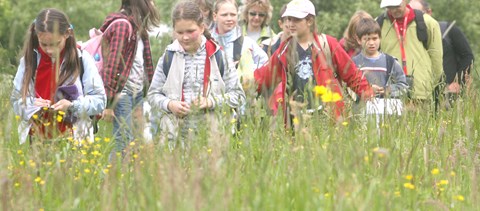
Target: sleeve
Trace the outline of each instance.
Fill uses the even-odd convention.
[[[246,102],[246,96],[239,79],[235,65],[231,62],[229,62],[222,78],[225,84],[225,94],[219,94],[214,96],[210,96],[210,99],[213,103],[213,107],[219,107],[226,103],[230,107],[234,108],[238,108]],[[222,58],[224,60],[224,64],[228,62],[224,54]],[[222,55],[224,53],[222,50]]]
[[[105,31],[104,36],[108,43],[108,54],[104,61],[105,62],[103,66],[102,75],[104,82],[105,89],[107,97],[107,106],[110,107],[116,94],[120,84],[122,84],[120,80],[126,80],[128,79],[122,76],[126,75],[125,72],[123,57],[124,47],[127,43],[129,31],[129,25],[125,22],[121,21],[115,23],[110,27],[108,31]]]
[[[252,54],[255,67],[254,69],[256,69],[260,67],[266,63],[268,62],[268,56],[265,51],[261,48],[255,43],[253,43],[252,48]]]
[[[152,109],[160,110],[160,109],[166,112],[170,112],[168,108],[168,104],[171,100],[166,95],[163,91],[163,87],[166,81],[166,76],[163,70],[163,63],[165,55],[165,54],[160,57],[153,76],[152,82],[147,94],[147,98],[148,102],[152,107]]]
[[[25,63],[24,58],[22,58],[18,67],[17,72],[13,81],[13,87],[12,92],[10,97],[10,101],[13,107],[14,113],[20,117],[24,121],[29,121],[32,116],[41,108],[34,105],[35,96],[32,94],[33,90],[33,81],[29,86],[29,91],[26,97],[25,103],[23,101],[21,91],[25,69]]]
[[[456,26],[454,25],[448,35],[451,39],[452,44],[456,58],[458,58],[458,66],[457,73],[464,72],[470,73],[470,66],[472,65],[474,58],[470,45],[466,37],[462,31]]]
[[[400,64],[395,60],[393,65],[393,69],[392,69],[390,78],[388,82],[388,86],[390,91],[390,97],[398,98],[399,97],[406,93],[408,86],[406,79],[406,77]]]
[[[96,115],[100,113],[105,109],[106,105],[106,95],[103,82],[101,77],[95,64],[93,57],[86,51],[82,51],[82,57],[84,72],[82,80],[84,90],[83,91],[84,95],[76,100],[73,101],[74,110],[79,112],[81,114],[85,114],[89,116]]]
[[[330,47],[332,58],[332,62],[335,69],[337,73],[339,78],[346,83],[348,87],[352,89],[357,95],[364,97],[374,96],[374,93],[365,77],[362,76],[362,72],[357,69],[357,67],[350,57],[345,51],[335,38],[327,36],[327,40]]]
[[[427,51],[429,55],[431,62],[433,77],[434,81],[432,82],[435,84],[440,81],[443,73],[443,49],[442,38],[441,34],[440,27],[437,21],[436,21],[428,15],[423,15],[426,22],[428,30],[428,47]]]
[[[254,75],[255,81],[258,85],[257,90],[258,93],[260,93],[265,89],[269,89],[271,88],[280,82],[281,82],[282,78],[282,68],[280,62],[279,56],[279,52],[282,48],[278,48],[273,54],[270,58],[269,61],[259,68],[254,71]]]

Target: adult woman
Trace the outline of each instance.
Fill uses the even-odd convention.
[[[275,36],[275,32],[268,26],[271,20],[273,8],[268,0],[254,0],[248,2],[243,8],[241,12],[240,22],[242,26],[242,34],[248,37],[257,42],[257,44],[261,45],[261,42],[274,36]]]

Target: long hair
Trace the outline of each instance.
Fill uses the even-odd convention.
[[[204,17],[204,22],[207,28],[208,28],[213,21],[214,5],[214,1],[212,0],[194,0],[194,2],[198,4],[199,7],[205,7],[203,8],[209,11],[208,16]]]
[[[352,16],[344,33],[345,44],[344,48],[348,50],[360,47],[356,39],[356,30],[361,19],[373,19],[371,15],[365,11],[361,10],[360,10],[356,12],[352,15]]]
[[[195,2],[191,1],[184,1],[176,4],[172,12],[172,16],[171,16],[173,28],[175,28],[175,25],[177,21],[182,20],[191,20],[195,22],[199,26],[204,26],[203,19],[204,18],[202,13],[198,6]],[[205,27],[203,35],[208,39],[212,39],[212,37],[207,27]]]
[[[45,9],[40,12],[33,23],[29,27],[24,44],[24,51],[25,73],[23,77],[21,90],[22,98],[24,102],[28,93],[29,85],[36,73],[36,67],[34,67],[37,58],[34,58],[34,50],[39,48],[38,36],[37,33],[42,32],[46,32],[63,36],[69,34],[69,35],[65,42],[63,64],[61,67],[57,84],[63,84],[67,82],[67,80],[74,79],[69,82],[73,84],[80,73],[80,61],[78,57],[76,41],[75,40],[73,30],[67,16],[60,10],[49,8],[50,9]],[[60,62],[58,59],[56,62]]]
[[[269,25],[270,21],[271,21],[273,8],[269,0],[254,0],[249,2],[248,2],[241,12],[240,21],[241,22],[246,25],[248,25],[248,13],[250,9],[256,6],[260,7],[266,14],[266,16],[261,26],[262,28],[268,25]]]
[[[158,12],[155,6],[151,0],[122,0],[121,9],[122,13],[133,18],[132,20],[133,22],[132,24],[134,28],[138,30],[143,38],[148,38],[148,31],[152,30],[154,27],[159,26],[160,22],[160,17]]]

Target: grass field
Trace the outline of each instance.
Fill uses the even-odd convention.
[[[225,121],[225,132],[209,137],[203,131],[191,141],[188,149],[178,147],[171,152],[167,146],[137,142],[130,144],[131,152],[123,164],[113,166],[108,163],[108,155],[114,144],[108,125],[102,122],[100,131],[94,143],[85,142],[82,146],[78,146],[68,139],[59,139],[49,143],[18,144],[16,128],[18,121],[12,111],[9,101],[10,88],[0,91],[2,122],[0,133],[0,210],[7,210],[450,210],[480,210],[479,180],[480,166],[480,144],[478,134],[480,127],[480,111],[476,107],[480,102],[476,93],[469,93],[465,99],[459,99],[452,110],[441,110],[435,118],[430,113],[423,110],[411,111],[400,117],[387,118],[377,129],[373,120],[358,117],[350,118],[339,124],[333,124],[321,116],[314,116],[306,120],[300,119],[294,136],[283,131],[281,120],[265,117],[261,109],[251,110],[252,114],[242,123],[243,130],[237,138],[229,134],[230,120]],[[2,84],[9,84],[11,79],[6,79]]]

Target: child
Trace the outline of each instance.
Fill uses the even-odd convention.
[[[245,102],[245,94],[240,84],[238,76],[233,64],[228,64],[224,53],[217,44],[213,41],[203,23],[203,17],[199,8],[193,1],[178,2],[172,13],[172,21],[176,40],[166,48],[166,52],[159,60],[148,94],[148,100],[153,109],[157,110],[160,115],[157,120],[162,134],[160,138],[162,143],[166,139],[174,144],[180,132],[183,141],[190,131],[196,132],[198,126],[208,126],[212,131],[219,128],[213,110],[221,109],[225,105],[235,109]],[[170,67],[164,65],[164,61],[171,61]],[[173,52],[171,58],[166,58],[169,52]]]
[[[405,75],[399,63],[392,57],[379,51],[381,37],[381,30],[377,22],[372,19],[362,19],[358,24],[356,31],[357,41],[362,48],[362,52],[353,58],[355,63],[363,73],[374,90],[377,97],[380,98],[399,98],[405,93],[408,87]],[[397,100],[395,101],[388,101],[386,105],[388,107],[377,108],[378,112],[373,112],[376,113],[381,112],[385,108],[391,113],[401,114],[401,101]]]
[[[345,81],[347,85],[361,96],[368,97],[374,94],[367,81],[361,77],[361,74],[335,38],[323,34],[319,35],[316,31],[315,14],[315,6],[308,0],[294,0],[288,3],[285,13],[281,16],[286,18],[288,27],[293,38],[289,38],[281,44],[278,50],[274,52],[270,59],[269,63],[260,68],[255,71],[255,79],[258,84],[258,91],[267,88],[277,87],[274,92],[269,105],[275,114],[279,104],[282,106],[283,110],[285,124],[289,127],[292,123],[292,113],[295,109],[290,101],[307,104],[307,109],[313,111],[317,111],[320,106],[315,105],[315,99],[313,99],[313,90],[315,86],[322,86],[327,88],[333,93],[340,98],[332,102],[328,102],[329,110],[332,110],[335,120],[341,120],[344,104],[341,98],[341,84],[338,79]]]
[[[399,98],[405,92],[408,87],[405,76],[399,63],[392,57],[379,51],[381,37],[381,30],[377,22],[373,19],[361,19],[356,29],[357,41],[362,48],[362,52],[353,58],[355,63],[363,73],[374,89],[377,97],[386,97]]]
[[[92,57],[85,51],[80,51],[77,47],[72,26],[64,13],[56,9],[44,9],[38,15],[28,30],[24,46],[24,52],[13,83],[13,90],[11,96],[14,112],[22,119],[19,126],[20,138],[20,143],[24,143],[30,134],[30,142],[37,139],[53,138],[63,135],[68,136],[73,134],[76,140],[82,140],[88,137],[93,141],[89,116],[101,113],[105,107],[106,97],[102,81]]]
[[[159,25],[159,16],[155,6],[151,0],[121,0],[121,11],[110,14],[99,29],[104,32],[103,38],[107,48],[104,48],[108,54],[104,54],[104,66],[101,74],[103,79],[107,96],[107,108],[103,113],[103,118],[107,121],[113,121],[113,134],[115,138],[115,148],[110,155],[110,161],[115,152],[121,152],[122,156],[125,155],[125,149],[131,141],[142,137],[144,124],[143,111],[143,101],[152,79],[154,73],[149,40],[148,31],[154,27]],[[112,24],[116,20],[125,18],[129,22],[118,21]]]
[[[285,17],[281,17],[278,21],[278,24],[282,31],[276,35],[271,38],[262,41],[262,49],[268,54],[266,55],[271,55],[277,50],[280,45],[280,43],[286,40],[290,35],[290,34],[287,23]],[[282,16],[286,9],[287,4],[284,4],[280,10],[280,16],[281,14]]]

